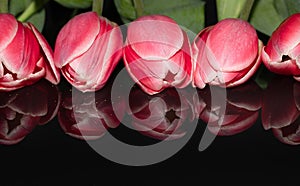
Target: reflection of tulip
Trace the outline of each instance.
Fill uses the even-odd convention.
[[[271,129],[276,137],[281,141],[288,144],[300,144],[299,115],[300,117],[300,99],[299,95],[300,89],[300,84],[295,81],[291,78],[287,77],[281,77],[273,79],[269,84],[264,94],[262,109],[262,122],[263,126],[266,130]]]
[[[179,94],[176,90],[171,88],[164,91],[154,96],[147,95],[140,88],[135,88],[131,91],[129,99],[130,111],[132,115],[132,124],[135,128],[138,131],[142,134],[159,140],[168,140],[177,139],[185,135],[185,131],[183,127],[184,121],[187,119],[189,110],[190,108],[186,100],[180,100]]]
[[[281,74],[299,76],[300,74],[300,69],[299,71],[300,63],[299,59],[300,51],[300,31],[299,33],[300,25],[300,13],[298,13],[293,15],[288,18],[283,22],[281,24],[273,33],[270,39],[267,44],[264,48],[262,52],[262,58],[265,65],[270,71]]]
[[[11,14],[0,14],[0,28],[5,28],[0,33],[0,59],[1,57],[0,66],[0,90],[7,91],[11,91],[36,82],[40,79],[44,77],[54,84],[58,83],[60,79],[59,71],[55,68],[53,60],[53,54],[52,50],[45,39],[37,29],[30,23],[25,24],[19,23]]]
[[[119,112],[118,116],[124,115],[125,111],[125,105],[122,100],[114,104],[115,110],[113,110],[112,103],[110,100],[110,86],[105,86],[104,88],[94,93],[83,93],[74,89],[72,90],[73,92],[67,91],[64,95],[62,99],[62,103],[58,113],[58,119],[61,127],[65,133],[75,138],[85,140],[92,140],[97,139],[103,136],[106,132],[108,128],[114,128],[119,127],[120,121],[115,114],[114,111]]]
[[[201,88],[204,88],[205,84],[217,85],[230,87],[242,84],[246,81],[255,73],[261,62],[261,54],[262,42],[259,41],[255,30],[249,23],[238,19],[224,19],[215,25],[205,29],[199,33],[194,42],[193,49],[193,53],[195,61],[195,68],[193,82],[194,86]]]
[[[76,16],[65,25],[59,33],[55,45],[54,58],[56,66],[60,68],[63,74],[70,84],[84,92],[97,90],[103,87],[119,61],[122,53],[122,42],[123,44],[121,29],[104,17],[100,17],[94,12],[88,12]]]
[[[189,84],[191,80],[192,64],[190,54],[190,44],[186,33],[169,17],[158,15],[151,16],[144,16],[131,23],[128,28],[128,32],[125,46],[123,56],[126,67],[129,73],[136,83],[147,93],[152,95],[160,92],[166,88],[169,87],[183,88]]]
[[[254,82],[250,81],[245,84],[238,87],[227,89],[227,97],[226,104],[222,105],[223,100],[215,101],[216,105],[212,105],[211,98],[212,93],[210,91],[214,91],[213,94],[217,95],[219,93],[223,92],[222,88],[218,87],[213,87],[212,86],[210,90],[208,87],[202,90],[198,90],[199,97],[199,103],[196,104],[196,112],[203,121],[208,124],[208,129],[213,133],[217,135],[225,136],[232,135],[239,133],[246,130],[253,125],[256,121],[259,115],[259,110],[261,106],[261,99],[262,91]],[[226,109],[223,114],[221,110],[222,110],[226,105]]]
[[[1,99],[0,106],[0,144],[4,144],[8,145],[15,144],[19,142],[34,129],[36,125],[40,125],[44,124],[48,122],[56,115],[60,101],[60,95],[58,91],[57,87],[53,86],[48,82],[42,80],[36,84],[11,92],[1,92],[0,95]]]

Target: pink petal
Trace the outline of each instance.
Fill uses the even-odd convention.
[[[100,24],[98,15],[94,12],[87,12],[76,16],[72,19],[62,28],[57,37],[54,53],[54,61],[56,66],[60,68],[64,66],[68,63],[76,58],[81,55],[89,49],[92,45],[100,31]]]
[[[22,87],[33,84],[34,83],[41,79],[41,78],[45,76],[45,70],[44,68],[40,68],[43,58],[42,58],[38,61],[37,66],[38,66],[36,71],[23,79],[18,79],[8,78],[7,80],[3,79],[7,77],[2,78],[0,82],[0,91],[10,91],[15,90]],[[8,76],[10,76],[9,74]]]
[[[0,28],[3,28],[1,29],[0,30],[0,52],[5,49],[14,38],[17,33],[18,29],[18,23],[14,16],[10,14],[0,14]],[[6,29],[3,29],[4,28]]]
[[[0,80],[4,75],[4,69],[2,63],[0,63]]]
[[[159,15],[154,15],[150,16],[145,16],[138,19],[130,24],[128,28],[127,36],[127,40],[133,49],[141,58],[149,60],[157,60],[168,59],[172,56],[179,50],[181,49],[184,41],[184,39],[181,28],[177,25],[175,21],[168,17]]]
[[[107,20],[101,17],[99,20],[101,24],[101,35],[99,34],[90,48],[82,55],[74,60],[69,62],[69,67],[63,69],[63,73],[69,81],[73,85],[80,90],[84,92],[91,91],[95,91],[103,87],[121,58],[122,44],[122,35],[121,31],[119,27],[112,27],[111,23]]]
[[[289,17],[283,22],[280,25],[273,33],[267,45],[267,46],[272,45],[273,45],[273,50],[275,49],[279,54],[283,55],[287,55],[291,49],[295,48],[300,42],[300,29],[299,31],[300,25],[300,12]],[[277,59],[273,59],[273,57],[271,54],[271,59],[277,61]],[[269,51],[268,49],[267,52]]]
[[[207,72],[204,70],[202,70],[202,66],[203,60],[207,60],[206,56],[206,54],[204,53],[206,46],[206,42],[209,32],[212,28],[213,27],[208,27],[204,29],[196,36],[192,46],[192,51],[193,69],[193,78],[192,85],[197,87],[200,88],[204,88],[205,86],[205,84],[203,76],[200,76],[203,74],[205,78],[208,75],[202,73]],[[206,67],[210,69],[206,69],[211,71],[211,67],[209,66]],[[212,79],[216,76],[212,75],[213,77],[207,79]],[[206,62],[205,66],[206,64],[207,66],[207,61]]]
[[[44,37],[31,23],[28,23],[28,27],[32,30],[38,42],[41,47],[41,49],[44,54],[44,59],[45,57],[44,63],[45,61],[46,76],[45,78],[54,84],[58,84],[60,80],[60,73],[59,69],[55,67],[53,56],[53,51],[52,49],[45,38]]]
[[[256,58],[258,51],[258,40],[257,35],[255,30],[249,23],[242,20],[236,19],[224,19],[215,25],[210,32],[207,41],[207,46],[211,51],[213,53],[208,53],[208,59],[213,68],[220,71],[225,72],[239,71],[244,69],[248,67]]]
[[[259,52],[257,58],[253,63],[253,66],[251,66],[246,69],[245,68],[243,72],[240,72],[239,76],[235,79],[229,83],[228,82],[227,87],[232,87],[240,85],[244,83],[250,79],[256,72],[260,66],[261,64],[261,49],[263,46],[263,44],[260,40],[259,42]]]
[[[7,69],[11,72],[16,74],[18,78],[23,79],[21,78],[25,78],[34,71],[36,63],[40,57],[40,52],[38,44],[34,36],[31,31],[26,27],[25,27],[20,23],[18,23],[18,32],[16,36],[12,42],[10,43],[6,49],[2,51],[1,55],[3,60],[3,63]]]

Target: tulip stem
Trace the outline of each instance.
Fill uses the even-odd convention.
[[[137,18],[143,15],[144,11],[144,7],[143,0],[133,0],[135,9],[136,11],[136,16]]]
[[[242,19],[246,21],[248,21],[249,17],[251,13],[252,8],[254,4],[255,0],[247,0],[247,1],[244,6],[242,10],[240,15],[240,19]]]
[[[8,0],[0,0],[0,13],[8,13]]]
[[[21,22],[25,22],[26,21],[33,15],[37,12],[41,10],[43,8],[44,4],[46,4],[49,0],[36,0],[32,1],[29,5],[17,19]]]
[[[103,8],[104,0],[93,0],[92,11],[96,12],[100,17],[102,14]]]

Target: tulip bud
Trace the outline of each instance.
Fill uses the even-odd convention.
[[[58,69],[54,66],[53,57],[53,53],[51,48],[45,39],[37,29],[32,24],[28,23],[23,24],[15,19],[15,17],[9,14],[0,14],[0,27],[5,29],[0,30],[0,56],[1,60],[0,65],[0,90],[7,91],[15,90],[24,86],[32,84],[44,77],[54,84],[58,83],[60,79],[60,75]]]
[[[99,16],[94,12],[88,12],[76,16],[67,23],[61,30],[58,35],[55,46],[54,57],[55,65],[61,69],[62,73],[69,83],[78,89],[83,92],[94,91],[101,89],[105,84],[119,61],[121,57],[122,47],[122,42],[123,44],[121,29],[105,18]]]
[[[272,34],[267,44],[263,49],[262,54],[262,59],[266,67],[271,71],[275,73],[286,75],[300,76],[300,57],[299,59],[300,53],[300,31],[299,33],[300,25],[300,12],[291,16],[284,21],[280,25]]]
[[[190,44],[186,33],[177,25],[175,21],[168,17],[159,15],[153,15],[151,16],[144,16],[131,23],[128,27],[128,32],[123,54],[125,65],[129,73],[135,82],[148,94],[156,94],[168,87],[184,88],[191,82],[192,65],[190,53]]]
[[[193,45],[193,53],[195,61],[195,68],[193,80],[193,86],[204,88],[206,83],[213,85],[218,85],[224,87],[231,87],[239,85],[247,81],[257,70],[261,62],[261,49],[263,45],[261,41],[259,41],[255,30],[248,22],[238,19],[229,18],[221,21],[216,24],[201,31],[196,38]]]

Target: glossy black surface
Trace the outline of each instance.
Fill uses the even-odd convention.
[[[0,112],[0,153],[1,185],[95,185],[112,184],[118,181],[135,185],[152,185],[172,183],[191,185],[191,181],[206,185],[237,183],[241,185],[263,183],[272,183],[280,185],[299,182],[297,176],[297,169],[300,164],[300,148],[297,136],[299,125],[299,83],[288,77],[276,76],[269,81],[269,86],[264,90],[251,81],[242,86],[227,90],[228,99],[226,103],[228,108],[226,115],[230,116],[220,134],[207,149],[201,152],[198,149],[200,140],[207,125],[205,119],[212,114],[209,104],[209,89],[197,90],[198,95],[191,95],[187,96],[193,108],[188,108],[187,115],[177,115],[173,113],[178,103],[174,90],[170,89],[155,97],[168,100],[167,103],[173,106],[165,110],[166,123],[162,123],[156,130],[148,132],[138,132],[118,123],[116,117],[110,114],[109,87],[96,93],[97,103],[97,109],[91,111],[88,106],[86,112],[99,112],[104,113],[103,123],[99,123],[91,127],[95,131],[87,131],[84,135],[100,140],[107,132],[124,142],[139,145],[147,145],[157,143],[175,132],[174,141],[190,126],[181,125],[178,118],[184,117],[188,118],[193,116],[197,123],[196,129],[188,143],[175,155],[164,161],[153,165],[136,167],[118,164],[108,160],[94,151],[75,129],[70,106],[70,86],[64,79],[57,87],[43,81],[31,86],[9,93],[1,93]],[[60,7],[51,2],[48,9],[60,11],[61,15],[50,13],[48,20],[50,26],[45,28],[44,32],[49,41],[53,45],[55,36],[59,28],[67,19],[58,19],[57,16],[68,15],[71,11]],[[133,104],[129,104],[132,110],[142,107],[154,98],[145,94],[136,86],[131,93],[134,97]],[[119,23],[119,19],[112,4],[107,2],[104,9],[104,15]],[[133,113],[138,117],[147,117],[147,107]],[[78,92],[79,99],[84,103],[89,103],[89,97]],[[166,130],[170,121],[175,127],[171,130]],[[27,117],[29,123],[20,122],[21,117]],[[116,70],[114,76],[123,67],[121,63]],[[193,96],[199,96],[198,102],[193,102]],[[136,128],[140,127],[143,123],[136,123]],[[124,100],[120,100],[120,110]],[[114,75],[109,82],[113,83]],[[128,115],[124,108],[124,116]],[[212,132],[215,127],[212,122]],[[213,23],[212,19],[207,23]]]

